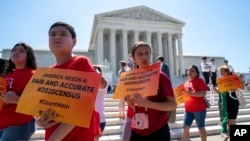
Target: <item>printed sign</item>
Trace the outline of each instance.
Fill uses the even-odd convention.
[[[184,85],[182,84],[180,85],[175,88],[174,89],[174,93],[177,104],[178,105],[179,105],[186,102],[188,100],[189,100],[190,97],[186,91]]]
[[[6,82],[4,78],[2,77],[0,77],[0,96],[4,93],[6,92]],[[0,109],[1,109],[4,103],[4,102],[1,98],[0,100]]]
[[[160,63],[155,63],[157,64],[150,65],[149,67],[140,69],[136,69],[125,72],[124,72],[121,74],[116,87],[114,94],[113,99],[121,99],[128,95],[134,95],[132,94],[138,93],[146,97],[147,96],[152,96],[157,94],[159,86],[160,67]]]
[[[31,115],[39,117],[46,110],[50,107],[58,114],[54,121],[58,121],[70,124],[88,128],[89,127],[93,111],[96,96],[99,86],[101,78],[101,74],[90,72],[85,72],[73,70],[60,69],[50,68],[38,68],[34,74],[25,88],[19,101],[16,111],[22,113]]]
[[[217,78],[216,81],[220,92],[230,91],[231,90],[235,90],[240,88],[241,90],[242,86],[241,82],[239,78],[236,74],[228,76]]]

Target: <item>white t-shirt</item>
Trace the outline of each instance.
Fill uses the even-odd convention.
[[[211,72],[216,72],[217,66],[211,62],[209,64],[211,68]]]
[[[100,118],[100,123],[105,122],[106,120],[106,118],[104,112],[104,99],[107,92],[108,86],[108,81],[107,84],[105,88],[103,89],[99,87],[95,103],[95,107],[98,112],[99,112]]]
[[[207,67],[210,67],[209,63],[207,62],[202,61],[201,64],[201,71],[204,72],[209,72],[209,68]]]

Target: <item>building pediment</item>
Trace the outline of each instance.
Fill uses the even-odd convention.
[[[184,25],[185,23],[179,20],[164,14],[148,7],[144,6],[138,6],[136,7],[128,8],[114,11],[102,13],[101,14],[97,14],[96,17],[100,17],[115,18],[131,19],[142,20],[151,21],[160,22],[164,22],[178,24],[182,24]]]

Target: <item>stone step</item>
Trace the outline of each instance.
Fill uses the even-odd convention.
[[[113,134],[122,133],[123,125],[124,121],[122,120],[118,121],[115,121],[120,124],[111,124],[106,126],[103,134],[105,135],[108,134]],[[220,120],[217,114],[216,116],[207,118],[205,119],[206,125],[206,126],[217,125],[219,124],[219,120]],[[241,114],[237,116],[237,122],[242,122],[249,121],[250,123],[250,112],[248,112],[247,115],[245,115]],[[183,122],[182,118],[181,120],[176,120],[176,122],[174,123],[169,123],[170,130],[171,129],[182,128]],[[198,127],[196,125],[196,122],[194,121],[192,126],[194,127]]]
[[[121,136],[121,134],[110,134],[108,135],[104,135],[98,140],[101,141],[122,141]],[[220,125],[213,125],[209,126],[206,126],[207,135],[209,136],[210,135],[216,135],[220,134],[221,125],[220,127]],[[172,129],[170,129],[171,136],[171,140],[178,140],[176,139],[180,140],[181,139],[182,131],[182,127],[178,128]],[[192,126],[190,129],[190,137],[196,137],[200,136],[199,133],[198,128]],[[245,125],[250,125],[250,121],[248,122],[238,122],[237,120],[237,124],[242,125],[240,124]]]
[[[118,118],[117,115],[117,113],[115,116],[109,117],[106,118],[106,126],[113,125],[119,125],[123,124],[123,120]],[[219,111],[218,110],[215,110],[211,111],[207,111],[207,113],[206,118],[209,119],[214,117],[218,117],[219,113]],[[244,109],[239,109],[239,111],[238,115],[245,115],[250,114],[250,109],[248,108]],[[181,122],[183,119],[184,113],[179,113],[181,114],[176,114],[176,120],[178,123],[179,119]],[[250,105],[249,106],[250,108]]]
[[[108,118],[107,121],[107,125],[103,133],[104,136],[115,135],[121,135],[123,130],[123,126],[124,120],[120,120],[116,118]],[[171,130],[171,135],[173,139],[175,139],[181,136],[179,132],[180,131],[182,131],[182,127],[183,123],[182,119],[180,120],[176,120],[176,122],[174,123],[169,123],[169,126]],[[250,124],[250,110],[248,110],[248,113],[244,114],[243,113],[247,110],[240,110],[237,119],[237,124],[240,123],[249,122],[249,126]],[[206,118],[206,130],[207,128],[209,129],[212,125],[212,127],[217,126],[215,127],[219,126],[218,128],[220,129],[219,120],[219,119],[218,115],[214,115],[216,116]],[[43,139],[44,137],[44,132],[45,132],[42,128],[38,128],[34,135],[33,134],[32,139]],[[192,128],[196,128],[197,127],[195,122],[194,120],[192,127]],[[177,135],[178,134],[180,135]]]
[[[107,119],[106,120],[106,126],[103,135],[100,139],[100,141],[121,141],[121,136],[123,129],[124,120],[118,118],[118,106],[119,100],[114,100],[113,98],[113,94],[107,94],[105,97],[105,114]],[[219,124],[219,115],[218,104],[217,99],[218,101],[218,95],[215,95],[215,100],[214,105],[212,105],[208,110],[207,108],[206,125],[207,135],[211,135],[220,134],[220,131],[221,127]],[[183,121],[184,111],[184,104],[182,104],[177,106],[176,113],[176,122],[174,123],[170,123],[169,125],[171,132],[171,139],[181,139]],[[243,91],[245,97],[248,104],[244,107],[240,107],[237,119],[237,124],[243,124],[250,125],[250,91]],[[44,131],[42,128],[38,128],[35,133],[34,135],[33,133],[32,140],[40,141],[39,140],[44,140]],[[195,137],[199,136],[199,132],[195,122],[194,120],[192,127],[190,129],[190,137]],[[209,98],[209,92],[206,97]],[[125,110],[126,112],[127,107],[127,105]]]
[[[105,107],[105,115],[107,115],[107,117],[116,116],[115,114],[117,113],[118,116],[118,111],[119,107],[117,106],[113,106],[111,107]],[[180,105],[179,104],[176,110],[177,115],[179,113],[183,113],[185,109],[183,104]],[[210,111],[218,110],[218,104],[216,101],[215,104],[210,106],[211,107],[206,110]],[[247,105],[243,107],[240,106],[239,108],[241,109],[245,109],[250,108],[250,99],[247,99],[249,100],[245,100],[247,101]],[[125,106],[125,111],[126,113],[127,106]]]

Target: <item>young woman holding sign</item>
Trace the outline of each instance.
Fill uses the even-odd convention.
[[[7,68],[3,74],[2,72],[2,77],[4,77],[7,82],[6,93],[2,94],[0,98],[4,101],[4,105],[0,111],[0,140],[7,141],[28,140],[35,131],[35,121],[33,117],[28,115],[17,113],[15,112],[19,98],[21,95],[23,90],[35,71],[37,67],[36,61],[32,47],[24,43],[18,43],[12,48],[9,63]]]
[[[52,52],[55,56],[56,60],[56,64],[51,67],[53,68],[68,69],[72,70],[76,70],[86,72],[95,72],[90,61],[87,57],[83,56],[77,56],[73,55],[72,51],[77,42],[76,35],[74,28],[70,25],[66,23],[62,22],[57,22],[50,26],[49,33],[49,47]],[[52,120],[58,115],[54,112],[52,112],[52,116],[48,117],[48,116],[52,109],[49,109],[43,113],[42,116],[36,119],[38,125],[45,128],[45,140],[48,141],[94,141],[97,137],[101,135],[100,127],[99,123],[99,115],[97,111],[93,110],[91,122],[89,128],[87,128],[71,125],[64,123],[59,123]],[[82,106],[78,108],[83,108]],[[81,120],[83,119],[78,119]]]
[[[237,99],[235,91],[229,92],[219,92],[219,88],[215,89],[219,94],[219,99],[218,103],[220,107],[221,127],[221,137],[225,138],[223,139],[228,141],[229,133],[228,133],[230,125],[235,125],[238,113],[239,107],[239,103]],[[228,66],[224,65],[220,67],[219,68],[221,77],[225,77],[229,75],[230,75],[230,69]]]
[[[141,141],[139,140],[148,141],[154,141],[152,140],[161,141],[170,141],[170,133],[168,123],[167,124],[168,119],[167,112],[176,109],[177,105],[174,96],[173,92],[172,85],[169,78],[162,72],[160,72],[159,85],[159,93],[154,96],[150,96],[144,99],[142,94],[136,94],[132,96],[125,96],[125,101],[134,109],[132,121],[133,124],[133,120],[138,120],[138,122],[134,121],[134,123],[139,123],[133,127],[132,123],[132,129],[130,141]],[[136,64],[137,64],[138,68],[143,68],[148,67],[151,63],[151,49],[148,43],[142,42],[138,42],[133,45],[132,50],[132,55]],[[142,122],[140,118],[144,120]],[[143,125],[143,129],[141,128]],[[148,125],[145,124],[148,123]]]

